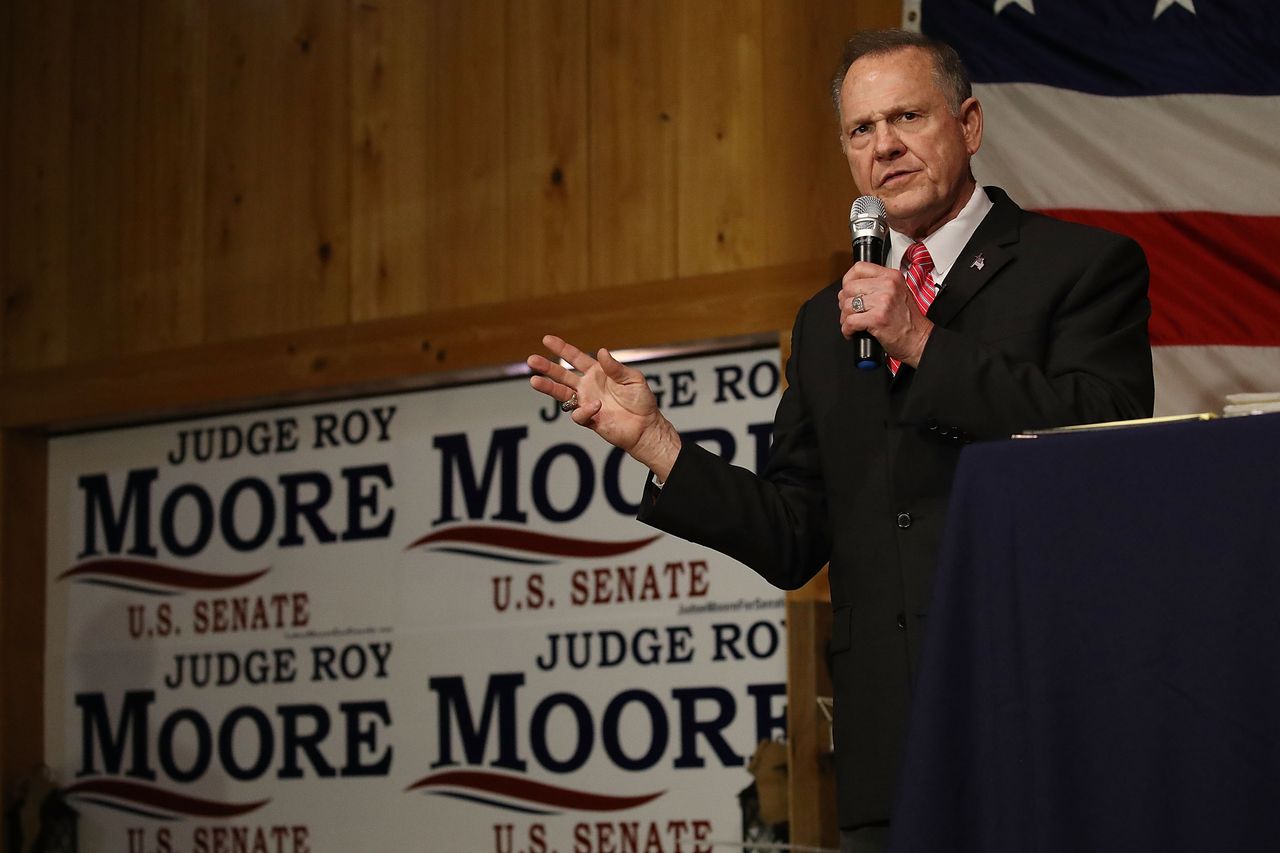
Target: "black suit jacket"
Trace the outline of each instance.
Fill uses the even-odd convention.
[[[1119,235],[1023,211],[997,188],[986,188],[994,204],[957,261],[927,315],[936,325],[917,369],[859,371],[852,346],[839,332],[838,281],[805,302],[794,322],[787,388],[776,412],[771,460],[759,477],[687,442],[662,490],[649,486],[639,519],[737,558],[780,588],[799,588],[829,561],[833,619],[830,657],[835,695],[835,732],[839,821],[844,828],[887,820],[948,496],[960,449],[968,441],[1003,438],[1019,430],[1151,416],[1154,392],[1148,335],[1147,264],[1138,244]]]

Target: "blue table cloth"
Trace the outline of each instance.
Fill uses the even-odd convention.
[[[1280,851],[1280,414],[1059,435],[972,446],[961,458],[936,580],[893,821],[893,853],[1168,851]]]

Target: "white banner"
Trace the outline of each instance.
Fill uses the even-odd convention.
[[[743,839],[739,793],[752,782],[745,765],[759,741],[783,735],[785,706],[784,595],[732,560],[634,521],[646,471],[561,415],[519,379],[75,435],[50,441],[46,754],[80,813],[81,850],[141,853],[252,851],[576,851],[710,851],[715,842]],[[767,449],[779,382],[777,347],[646,363],[665,409],[687,436],[754,470]]]

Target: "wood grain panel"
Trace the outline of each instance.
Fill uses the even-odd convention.
[[[371,392],[415,385],[431,373],[524,362],[554,317],[554,330],[585,347],[641,347],[765,332],[788,327],[796,309],[797,294],[834,273],[830,260],[655,282],[507,302],[499,312],[488,306],[476,306],[326,329],[317,329],[154,354],[145,354],[0,377],[0,427],[109,424],[163,415],[182,415],[358,391]]]
[[[24,370],[60,364],[67,359],[68,231],[71,16],[71,0],[52,0],[42,3],[6,3],[3,10],[5,87],[0,180],[0,371]]]
[[[762,3],[742,0],[735,3],[687,3],[679,5],[681,55],[698,59],[681,68],[678,187],[678,271],[683,276],[756,266],[763,262],[765,225],[763,178],[765,169],[763,140]]]
[[[6,309],[9,293],[7,283],[11,275],[10,246],[10,223],[13,217],[13,181],[11,177],[12,157],[12,145],[8,130],[12,128],[13,70],[11,59],[12,50],[0,55],[0,376],[5,372],[5,353],[7,340],[5,332]],[[12,38],[15,33],[12,4],[0,6],[0,40]],[[0,778],[3,778],[3,767],[0,763]],[[0,670],[0,684],[4,674]],[[0,843],[0,853],[4,852]]]
[[[4,521],[8,516],[6,510],[7,506],[6,483],[12,482],[12,475],[7,473],[4,461],[8,431],[0,429],[0,642],[2,642],[6,632],[8,600],[7,577],[7,563],[4,558],[8,537]],[[13,803],[17,785],[11,781],[8,738],[18,736],[17,728],[8,723],[7,702],[0,698],[0,803]],[[0,684],[14,684],[8,677],[8,662],[2,648],[0,648]],[[8,832],[0,833],[0,853],[4,851],[8,841]],[[6,27],[5,32],[12,33],[12,29],[7,26],[9,22],[5,20]]]
[[[13,803],[20,782],[44,763],[43,715],[45,611],[45,570],[46,440],[39,432],[5,431],[0,438],[0,582],[0,672],[3,688],[0,692],[0,792],[5,803]]]
[[[825,156],[825,105],[792,93],[825,84],[828,44],[853,26],[894,21],[896,3],[847,4],[828,0],[796,6],[750,1],[693,4],[662,0],[623,5],[601,0],[447,2],[290,0],[264,5],[251,0],[95,3],[7,3],[6,102],[4,314],[0,368],[21,369],[123,353],[500,301],[510,294],[561,292],[803,259],[844,244],[842,225],[827,210],[843,206],[847,180],[835,155]]]
[[[680,62],[677,10],[683,5],[676,0],[641,0],[624,4],[608,0],[592,0],[589,11],[589,152],[590,240],[589,277],[594,288],[674,277],[677,272],[677,133]]]
[[[204,105],[207,21],[207,0],[166,0],[144,4],[139,20],[136,125],[133,135],[135,163],[131,171],[133,181],[118,218],[123,251],[115,342],[116,352],[146,351],[200,343],[203,336]]]
[[[871,0],[871,2],[852,4],[837,4],[847,10],[851,9],[855,16],[852,23],[854,30],[893,28],[901,27],[903,20],[903,10],[901,0]]]
[[[352,254],[351,317],[358,321],[416,313],[431,308],[431,273],[433,244],[427,240],[429,212],[433,204],[430,177],[438,145],[435,110],[441,78],[431,46],[438,12],[435,5],[411,0],[384,0],[374,3],[352,0],[352,57],[351,98],[352,193],[351,202]]]
[[[345,5],[325,0],[286,0],[264,3],[247,0],[220,0],[210,4],[207,87],[207,171],[204,251],[205,339],[214,341],[343,323],[348,319],[349,281],[349,117],[347,97],[349,42]]]
[[[849,206],[857,194],[838,144],[838,128],[828,94],[830,79],[838,63],[844,41],[856,31],[865,5],[835,0],[792,5],[772,4],[765,5],[764,82],[764,143],[768,167],[762,175],[768,215],[765,256],[767,263],[780,263],[848,249],[847,217]]]
[[[787,706],[788,710],[789,806],[790,840],[791,844],[830,848],[838,847],[834,765],[830,758],[830,728],[816,701],[816,696],[832,696],[829,668],[826,662],[826,650],[831,630],[831,612],[829,604],[808,596],[788,596],[786,605],[788,670]]]
[[[429,306],[452,306],[498,302],[521,291],[507,282],[507,174],[504,136],[509,130],[505,113],[507,49],[506,30],[507,9],[504,0],[442,0],[434,4],[435,15],[430,52],[433,62],[431,73],[439,77],[430,131],[438,141],[431,151],[428,178],[432,201],[428,209],[427,236],[431,261]]]
[[[508,168],[507,217],[507,269],[512,278],[512,294],[542,294],[579,291],[588,287],[587,50],[587,5],[585,0],[516,0],[509,6],[507,35],[508,55],[504,141]]]
[[[139,0],[125,0],[119,3],[78,3],[74,14],[71,140],[70,252],[69,353],[72,361],[108,357],[125,345],[122,305],[127,251],[124,237],[133,189],[136,185],[139,84],[139,35],[141,10]]]

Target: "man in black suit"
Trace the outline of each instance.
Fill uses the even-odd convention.
[[[1153,405],[1145,257],[1137,245],[1124,237],[1022,211],[999,189],[978,187],[968,164],[983,140],[983,114],[954,50],[919,34],[881,30],[852,38],[833,86],[840,122],[841,144],[859,191],[879,197],[887,209],[892,243],[886,267],[861,262],[802,306],[794,324],[786,390],[776,413],[771,461],[758,477],[682,440],[658,409],[641,373],[617,362],[605,349],[595,359],[556,337],[543,339],[549,350],[577,368],[571,372],[541,356],[531,356],[532,386],[562,402],[574,421],[592,429],[652,469],[641,520],[733,556],[782,588],[800,587],[828,562],[834,616],[830,649],[834,685],[838,797],[842,850],[879,850],[884,845],[912,678],[920,644],[946,504],[960,449],[968,440],[1003,438],[1019,430],[1149,416]],[[852,337],[865,329],[880,342],[893,368],[858,370]]]

